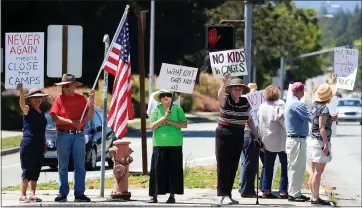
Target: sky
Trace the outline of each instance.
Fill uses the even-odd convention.
[[[324,2],[326,6],[327,5],[331,5],[331,6],[335,5],[339,5],[341,9],[346,10],[346,9],[352,11],[354,10],[356,4],[358,4],[361,8],[361,1],[350,1],[347,0],[343,1],[294,1],[297,7],[308,8],[312,8],[319,12],[321,7]],[[328,8],[327,6],[329,12],[333,13],[334,11],[338,11],[338,7],[337,9],[332,7],[333,8]]]

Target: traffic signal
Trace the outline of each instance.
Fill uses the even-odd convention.
[[[206,46],[209,51],[215,51],[230,50],[235,48],[235,29],[233,25],[225,24],[213,24],[209,25],[206,25]]]

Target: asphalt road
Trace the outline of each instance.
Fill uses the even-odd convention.
[[[189,124],[187,129],[183,130],[184,136],[184,144],[183,151],[184,163],[191,165],[206,165],[215,163],[214,144],[215,129],[217,125],[216,123],[196,123],[194,124]],[[18,185],[20,180],[21,170],[19,155],[19,153],[8,155],[1,157],[1,165],[2,169],[1,174],[1,179],[2,186]],[[141,137],[139,132],[131,132],[126,139],[131,141],[131,148],[135,151],[132,155],[134,161],[131,165],[131,171],[142,172],[142,160]],[[57,170],[53,170],[46,166],[44,166],[40,175],[39,182],[40,183],[52,181],[58,181],[58,175]],[[148,166],[149,168],[152,152],[152,136],[151,132],[147,132],[147,144]],[[98,162],[98,166],[96,170],[92,171],[87,171],[87,178],[100,176],[100,162]],[[69,171],[68,177],[70,181],[73,180],[74,175],[74,171]],[[107,163],[106,164],[106,175],[112,175],[112,170],[108,168]]]
[[[336,188],[335,192],[339,195],[334,196],[338,201],[338,205],[343,206],[362,206],[361,201],[361,126],[357,123],[340,123],[337,126],[337,137],[332,138],[332,161],[328,164],[322,177],[322,184],[325,185]]]

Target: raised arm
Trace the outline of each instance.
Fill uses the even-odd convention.
[[[225,88],[229,85],[229,81],[228,80],[230,76],[230,74],[226,73],[224,73],[223,76],[223,83],[220,87],[218,91],[218,97],[219,105],[222,107],[224,107],[225,103]]]
[[[24,115],[27,115],[29,110],[29,106],[25,104],[25,100],[24,91],[22,83],[20,83],[17,85],[17,89],[19,92],[19,105],[22,110]]]

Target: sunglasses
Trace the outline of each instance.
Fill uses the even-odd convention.
[[[65,84],[67,85],[63,85],[62,88],[68,88],[72,86],[72,84]]]
[[[161,93],[159,97],[161,98],[168,97],[170,97],[171,99],[172,95],[171,93],[163,93],[162,95]]]

